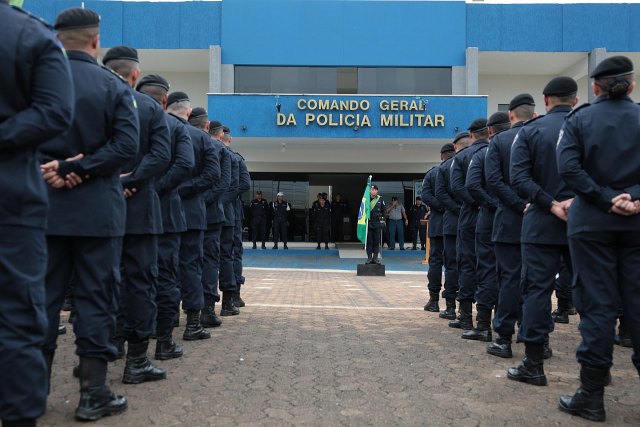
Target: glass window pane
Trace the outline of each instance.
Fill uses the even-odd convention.
[[[272,67],[242,66],[234,66],[234,79],[235,93],[272,93],[271,88],[271,79]]]
[[[358,68],[358,93],[363,94],[397,94],[401,95],[422,94],[433,94],[431,95],[451,94],[451,68]]]

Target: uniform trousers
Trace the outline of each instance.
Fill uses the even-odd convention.
[[[498,288],[496,268],[496,261],[493,243],[491,240],[491,232],[486,232],[476,233],[476,244],[475,248],[477,257],[476,270],[478,281],[477,289],[475,293],[475,299],[478,306],[491,310],[496,306],[498,298]]]
[[[555,290],[556,298],[572,301],[572,294],[571,290],[572,282],[571,266],[567,268],[566,264],[572,262],[569,260],[565,261],[563,260],[561,268],[556,279]]]
[[[334,242],[342,242],[344,238],[343,226],[344,220],[343,222],[343,217],[340,217],[332,219],[331,226],[331,235]]]
[[[218,289],[218,280],[220,260],[220,240],[222,228],[222,223],[216,223],[214,224],[208,224],[208,227],[204,234],[203,253],[203,260],[202,283],[204,298],[204,306],[209,307],[220,300]]]
[[[366,246],[366,253],[369,258],[373,256],[377,257],[379,252],[381,240],[381,235],[382,227],[368,227],[367,233]]]
[[[414,223],[411,227],[412,244],[414,247],[417,246],[417,240],[419,234],[421,246],[422,245],[423,247],[426,243],[426,226],[422,225],[418,222],[419,223]]]
[[[41,349],[47,329],[47,318],[45,308],[45,274],[47,266],[47,248],[44,230],[34,228],[2,225],[0,229],[0,420],[11,421],[26,418],[36,418],[45,413],[48,381],[46,364]],[[54,324],[57,331],[58,322]]]
[[[580,364],[595,368],[609,368],[612,364],[613,347],[616,319],[620,302],[622,302],[625,321],[632,340],[633,348],[632,362],[640,375],[640,297],[640,232],[620,231],[622,232],[582,232],[569,237],[573,266],[576,273],[573,290],[574,303],[580,315],[579,327],[582,339],[577,351],[577,359]]]
[[[288,241],[288,225],[286,220],[273,220],[273,240],[276,245],[280,240],[286,245]]]
[[[157,311],[157,323],[161,323],[161,320],[168,321],[173,319],[179,310],[181,296],[178,286],[179,258],[179,254],[181,242],[181,233],[166,233],[158,237],[158,276],[156,297]]]
[[[521,277],[523,302],[522,313],[522,322],[518,335],[518,342],[522,342],[534,344],[542,344],[548,341],[548,335],[555,329],[551,314],[551,298],[555,285],[555,277],[561,266],[562,259],[570,259],[568,245],[552,245],[523,243],[521,247],[522,259],[522,268]]]
[[[457,239],[457,262],[459,274],[459,288],[457,297],[459,301],[474,300],[475,294],[477,288],[478,282],[476,270],[475,235],[475,228],[459,228]]]
[[[76,317],[73,327],[76,338],[76,353],[79,357],[96,358],[113,361],[117,354],[117,349],[111,341],[115,331],[118,306],[118,288],[120,281],[120,262],[122,250],[122,237],[47,236],[48,262],[46,280],[46,305],[49,325],[43,351],[51,354],[56,350],[57,330],[66,289],[72,278],[75,284],[74,297]]]
[[[202,282],[203,252],[204,230],[191,230],[182,232],[179,255],[179,277],[182,300],[182,306],[183,310],[201,310],[204,306],[204,302]]]
[[[243,248],[242,241],[243,223],[241,219],[236,219],[233,234],[233,263],[234,277],[238,286],[238,291],[242,284],[243,285],[245,281],[245,277],[243,275]]]
[[[157,313],[156,298],[156,291],[158,279],[158,238],[154,235],[125,235],[123,245],[121,265],[122,283],[120,287],[121,294],[119,312],[119,319],[123,320],[122,329],[126,338],[130,340],[144,340],[149,338],[152,333]]]
[[[262,243],[264,246],[266,239],[266,218],[263,216],[252,219],[252,239],[254,246],[259,239]]]
[[[428,272],[427,276],[428,280],[428,292],[439,293],[442,287],[442,272],[444,261],[444,240],[442,236],[429,237],[430,241],[428,267]]]
[[[521,264],[522,264],[521,248],[519,244],[495,242],[494,247],[496,263],[498,290],[498,300],[496,310],[493,321],[493,328],[495,332],[504,337],[511,337],[515,332],[515,324],[522,316]]]
[[[329,240],[329,236],[330,226],[329,224],[316,224],[315,227],[316,241],[318,245],[323,242],[323,243],[328,244]]]
[[[443,297],[446,299],[453,299],[457,298],[459,287],[459,274],[457,260],[457,236],[455,235],[446,234],[443,236],[444,264],[445,273],[444,271],[445,279]]]
[[[234,226],[222,225],[220,238],[219,287],[220,291],[225,292],[227,291],[234,292],[238,291],[238,288],[234,272],[234,262],[233,255],[234,249],[233,240]]]
[[[404,249],[404,221],[400,219],[401,220],[396,220],[388,219],[389,235],[389,246],[390,250],[395,248],[396,235],[397,233],[397,238],[400,249]]]

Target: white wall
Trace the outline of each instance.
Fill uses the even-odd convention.
[[[144,69],[143,72],[144,75],[151,74],[159,74],[166,78],[169,82],[171,87],[169,92],[180,91],[184,92],[189,95],[193,107],[202,107],[207,108],[207,96],[209,80],[208,72],[178,72],[160,71]]]

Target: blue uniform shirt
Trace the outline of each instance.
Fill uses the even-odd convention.
[[[244,208],[241,197],[242,194],[247,191],[251,188],[251,178],[246,165],[246,162],[243,156],[236,152],[232,151],[238,159],[239,169],[239,176],[238,193],[236,198],[235,207],[236,220],[240,219],[240,220],[244,219]]]
[[[221,199],[224,211],[225,221],[224,226],[235,226],[236,214],[236,201],[240,184],[240,158],[228,147],[226,147],[229,156],[231,167],[230,184],[227,190]]]
[[[171,158],[171,144],[169,130],[162,107],[152,98],[140,92],[133,92],[137,103],[140,128],[140,136],[138,153],[123,167],[122,173],[131,173],[121,179],[124,188],[136,188],[136,193],[127,199],[127,213],[126,234],[161,234],[163,231],[160,200],[155,188],[155,178],[165,170]]]
[[[207,224],[217,224],[225,221],[224,209],[221,200],[222,195],[228,190],[231,180],[231,161],[229,152],[221,141],[210,138],[214,153],[219,160],[220,170],[220,179],[214,183],[212,187],[205,192],[205,201],[207,212]]]
[[[485,157],[485,175],[487,187],[496,197],[499,203],[495,214],[492,235],[492,242],[515,244],[520,244],[523,213],[527,202],[518,195],[511,185],[509,172],[511,155],[511,149],[514,139],[523,126],[523,122],[517,122],[509,129],[496,134],[492,139]]]
[[[488,145],[488,140],[477,140],[471,145],[461,150],[454,156],[450,171],[451,177],[451,189],[458,197],[462,201],[462,205],[458,225],[458,229],[473,229],[475,230],[479,206],[475,200],[465,187],[467,171],[472,158],[475,153]]]
[[[195,162],[191,172],[191,176],[179,186],[178,191],[182,200],[188,230],[206,230],[207,224],[205,198],[205,192],[210,189],[221,176],[219,160],[215,155],[213,146],[209,135],[203,131],[190,125],[184,120],[179,118],[185,125],[191,139],[194,155]]]
[[[437,199],[435,191],[436,187],[436,180],[439,167],[437,166],[432,168],[425,174],[422,185],[421,197],[424,203],[430,208],[429,221],[429,227],[428,231],[429,237],[436,237],[443,236],[443,223],[445,211],[444,205]]]
[[[476,225],[476,233],[480,233],[491,234],[493,226],[493,222],[497,204],[497,200],[486,190],[486,186],[484,168],[487,147],[483,147],[474,154],[469,165],[465,185],[469,193],[480,207]]]
[[[437,169],[436,178],[436,187],[435,194],[438,201],[446,208],[443,217],[443,235],[457,235],[457,230],[461,204],[456,195],[452,192],[450,182],[450,167],[453,160],[453,156],[443,162]]]
[[[59,135],[68,129],[72,120],[74,101],[72,81],[68,62],[59,43],[46,24],[25,12],[0,2],[0,26],[3,36],[0,45],[0,130],[0,187],[3,193],[0,202],[0,224],[44,229],[47,218],[47,189],[41,174],[36,150],[39,145]]]
[[[599,96],[593,104],[578,109],[567,118],[558,141],[557,152],[559,172],[569,188],[577,193],[569,211],[569,234],[597,231],[640,231],[640,214],[627,217],[608,212],[612,205],[610,200],[621,193],[629,193],[635,201],[640,198],[640,106],[634,104],[629,97],[614,100]]]
[[[156,190],[161,199],[163,230],[164,233],[179,233],[187,230],[186,221],[181,199],[178,193],[177,187],[184,181],[189,178],[195,162],[194,157],[194,151],[192,146],[191,139],[187,131],[185,124],[173,115],[165,113],[165,117],[169,130],[171,159],[169,164],[163,173],[156,181]]]
[[[555,107],[544,116],[540,116],[526,123],[514,140],[511,152],[510,173],[512,185],[519,195],[532,203],[524,214],[521,238],[522,243],[567,245],[567,232],[566,223],[558,218],[549,211],[553,201],[563,201],[573,197],[573,192],[568,188],[558,172],[556,161],[556,146],[560,129],[567,114],[572,108],[567,105]]]
[[[49,187],[50,208],[47,235],[67,236],[122,237],[125,231],[126,207],[120,177],[121,167],[138,152],[139,140],[139,125],[136,105],[130,85],[110,70],[99,65],[93,56],[81,51],[68,51],[73,78],[75,98],[75,116],[71,127],[67,132],[43,145],[40,150],[44,161],[55,159],[60,160],[60,175],[74,172],[86,178],[83,183],[71,189],[55,189]],[[81,153],[85,156],[80,161],[67,162],[63,160]]]

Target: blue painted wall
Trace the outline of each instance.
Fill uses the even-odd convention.
[[[225,0],[223,4],[222,63],[233,64],[274,65],[361,66],[447,66],[464,64],[465,34],[465,2],[368,1],[321,0],[311,1],[289,0]]]
[[[120,44],[128,44],[140,48],[169,49],[204,49],[212,45],[222,45],[223,63],[263,65],[394,66],[449,66],[464,65],[464,49],[469,46],[477,47],[482,51],[584,52],[601,46],[612,52],[640,52],[640,4],[466,4],[460,1],[344,0],[244,0],[165,2],[132,2],[88,0],[84,4],[102,15],[102,46],[109,47]],[[81,5],[81,0],[24,0],[26,9],[50,22],[65,8]]]
[[[472,97],[458,96],[425,96],[421,98],[410,96],[360,96],[354,95],[334,96],[276,95],[218,95],[210,94],[208,98],[208,109],[210,118],[220,121],[231,128],[234,134],[239,137],[314,138],[413,138],[420,139],[441,138],[450,139],[459,131],[465,129],[476,117],[487,117],[487,98],[483,96]],[[306,100],[369,101],[369,109],[343,110],[318,110],[300,109],[297,102],[301,99]],[[410,115],[431,115],[434,120],[436,115],[444,115],[444,126],[435,127],[418,125],[418,120],[415,116],[413,126],[381,126],[381,114],[402,115],[404,123],[410,124]],[[381,111],[380,100],[393,101],[404,100],[427,106],[424,111]],[[277,104],[280,104],[280,111],[286,118],[292,113],[298,125],[277,126]],[[358,115],[359,113],[361,123],[365,114],[369,119],[371,126],[360,125],[358,130],[353,127],[357,124],[345,123],[346,115]],[[333,121],[338,126],[318,125],[318,114],[333,115]],[[306,113],[314,114],[315,120],[306,125],[305,118]],[[343,124],[339,125],[340,121],[339,114],[343,114]]]

